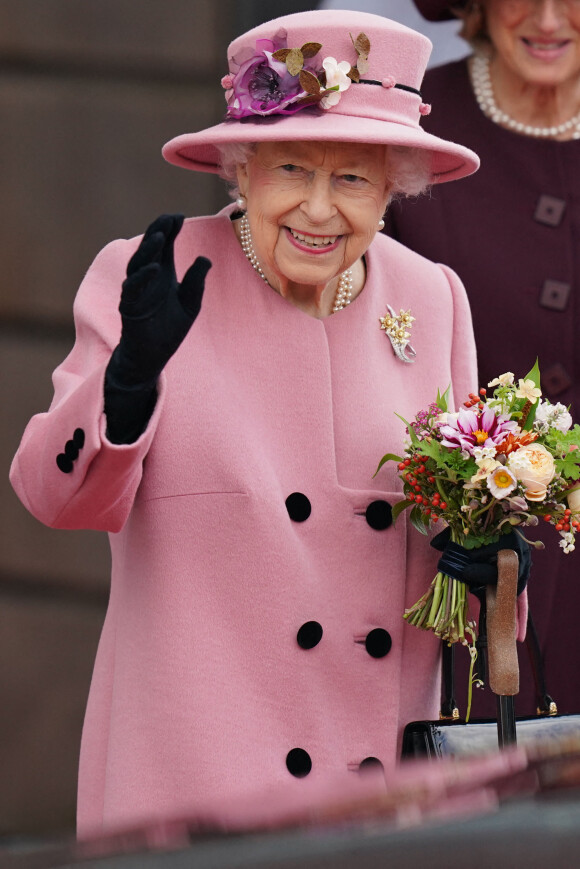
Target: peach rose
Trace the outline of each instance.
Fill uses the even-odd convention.
[[[554,460],[550,452],[540,444],[534,443],[520,448],[511,454],[507,463],[513,473],[525,488],[524,494],[527,500],[534,501],[542,501],[546,498],[547,487],[555,475],[555,469]]]

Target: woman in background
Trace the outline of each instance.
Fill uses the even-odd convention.
[[[429,197],[393,203],[388,213],[388,231],[399,240],[430,259],[450,265],[461,277],[467,289],[473,316],[481,387],[504,370],[523,377],[539,357],[543,391],[551,401],[571,406],[572,416],[580,419],[580,299],[580,0],[487,0],[452,4],[446,0],[415,0],[420,10],[430,20],[444,20],[455,14],[463,19],[463,34],[475,49],[472,57],[431,70],[424,79],[423,98],[435,107],[424,126],[433,134],[444,132],[481,154],[482,169],[460,185],[439,185]],[[580,634],[576,617],[580,607],[580,566],[578,552],[566,556],[550,547],[534,553],[529,598],[544,657],[547,687],[562,712],[580,711]],[[518,714],[534,714],[536,707],[534,687],[527,660],[522,659],[521,691],[516,700]],[[474,712],[494,713],[494,706],[476,692]]]

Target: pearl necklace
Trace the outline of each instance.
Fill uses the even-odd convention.
[[[519,122],[509,116],[498,107],[495,100],[490,74],[490,66],[489,57],[477,55],[472,58],[471,71],[471,79],[474,92],[478,105],[484,114],[496,123],[522,134],[538,138],[553,138],[573,130],[572,139],[580,139],[580,113],[567,121],[556,126],[546,127],[536,127]]]
[[[242,248],[246,257],[262,279],[270,286],[255,252],[253,245],[249,221],[248,216],[244,214],[240,222],[240,239]],[[340,277],[333,306],[332,313],[341,310],[351,302],[353,281],[352,280],[352,269],[347,269]]]

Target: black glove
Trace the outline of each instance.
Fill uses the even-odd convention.
[[[157,380],[165,365],[181,344],[200,311],[206,275],[212,263],[204,257],[198,257],[178,284],[174,262],[174,241],[182,226],[184,219],[182,215],[162,215],[149,226],[127,267],[127,276],[123,284],[119,308],[122,320],[121,340],[113,353],[105,374],[105,411],[107,418],[107,436],[114,443],[130,443],[135,441],[145,428],[155,405]]]
[[[497,565],[497,552],[502,549],[512,549],[517,553],[519,563],[517,593],[521,594],[526,587],[532,563],[530,546],[519,534],[513,531],[501,536],[498,542],[471,549],[467,549],[451,541],[450,529],[446,528],[431,540],[431,546],[443,553],[437,565],[438,570],[468,585],[470,591],[480,598],[484,598],[486,585],[496,585],[498,580]]]

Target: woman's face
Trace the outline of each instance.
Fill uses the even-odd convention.
[[[362,256],[373,239],[388,202],[387,161],[387,146],[343,143],[292,142],[260,143],[247,164],[238,168],[239,190],[246,198],[255,252],[270,284],[285,295],[288,284],[324,287]]]
[[[580,0],[485,0],[487,31],[499,57],[509,69],[526,83],[546,87],[552,87],[580,79]]]

